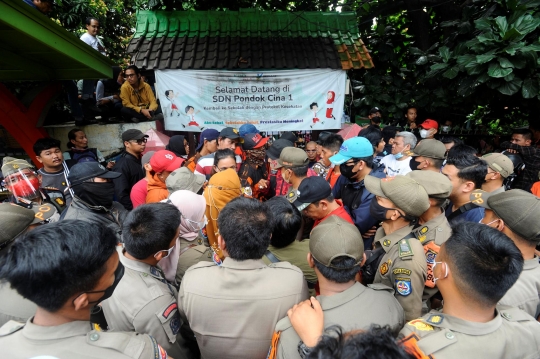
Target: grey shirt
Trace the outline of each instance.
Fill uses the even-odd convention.
[[[523,269],[516,283],[511,287],[499,302],[499,304],[514,307],[518,307],[537,319],[540,314],[540,267],[539,258],[535,256],[533,259],[526,260],[524,263]]]
[[[35,314],[37,306],[34,303],[23,297],[14,289],[10,288],[10,284],[6,282],[2,282],[0,285],[0,327],[11,320],[25,322]]]
[[[69,183],[67,179],[68,174],[67,170],[63,170],[56,172],[46,172],[43,168],[39,168],[37,172],[41,177],[41,187],[51,187],[56,189],[62,192],[66,199],[66,203],[68,204],[71,202],[72,198],[71,194],[68,188],[69,187]]]

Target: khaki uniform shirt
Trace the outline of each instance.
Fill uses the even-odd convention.
[[[274,263],[268,266],[261,260],[249,260],[239,261],[226,257],[220,267],[212,263],[201,262],[189,268],[185,275],[180,288],[178,303],[182,319],[186,319],[196,337],[202,359],[243,359],[265,359],[268,353],[275,325],[281,319],[285,317],[288,310],[301,301],[307,299],[307,286],[301,270],[287,262]]]
[[[394,291],[389,287],[379,284],[372,284],[366,287],[359,283],[355,284],[343,292],[334,295],[317,297],[322,307],[324,314],[324,328],[334,325],[340,325],[344,332],[357,329],[368,329],[372,323],[383,326],[388,325],[395,330],[401,329],[404,324],[404,311],[393,295]],[[300,338],[292,326],[287,316],[277,323],[275,331],[280,332],[277,354],[278,359],[300,358],[297,348]]]
[[[412,226],[406,226],[386,236],[382,227],[378,229],[375,238],[375,242],[379,242],[386,253],[381,260],[380,264],[374,279],[374,283],[381,283],[395,289],[395,296],[405,311],[405,319],[409,320],[420,317],[422,310],[422,297],[427,274],[426,258],[424,254],[424,249],[421,243],[415,238],[402,239],[410,234],[413,228]]]
[[[167,359],[167,353],[151,336],[132,332],[105,332],[91,331],[90,322],[86,321],[76,321],[56,326],[42,326],[34,325],[31,318],[25,324],[11,321],[0,328],[0,345],[2,358],[17,359],[27,359],[43,355],[60,359],[69,359],[73,358],[82,359],[126,359],[130,358],[141,359]]]
[[[307,261],[307,253],[309,253],[309,239],[301,241],[294,241],[289,245],[283,248],[278,248],[270,245],[268,249],[279,261],[291,263],[301,269],[307,281],[313,283],[317,282],[317,277],[313,268],[310,267]],[[273,263],[264,255],[262,259],[267,264]]]
[[[517,308],[505,308],[501,307],[497,311],[494,319],[486,323],[470,322],[435,311],[431,312],[420,318],[407,323],[400,333],[404,337],[403,342],[405,346],[422,351],[424,355],[438,359],[482,358],[497,359],[531,359],[540,357],[540,324],[531,316]]]
[[[35,314],[37,306],[34,303],[23,297],[14,289],[10,288],[10,284],[6,282],[2,282],[0,285],[0,327],[11,320],[22,322],[26,322],[31,317]]]
[[[133,331],[150,335],[175,359],[185,358],[187,354],[184,341],[179,333],[181,325],[181,321],[178,312],[176,289],[165,281],[163,273],[156,267],[126,258],[124,254],[120,252],[120,261],[125,266],[124,274],[114,291],[111,297],[102,302],[102,306],[110,331]]]
[[[204,239],[199,235],[194,241],[188,241],[185,239],[180,237],[180,255],[178,260],[178,264],[175,277],[178,288],[180,285],[183,277],[188,268],[195,264],[199,263],[200,261],[213,262],[212,256],[213,252],[209,246],[204,245]]]
[[[540,314],[540,265],[538,257],[532,259],[524,261],[523,270],[515,284],[511,287],[505,295],[498,304],[502,305],[520,308],[536,319]]]
[[[432,269],[441,246],[451,235],[452,231],[444,212],[443,211],[440,215],[430,220],[412,231],[413,233],[423,246],[426,259],[427,269],[427,277],[423,294],[423,300],[427,300],[438,292],[435,283]]]

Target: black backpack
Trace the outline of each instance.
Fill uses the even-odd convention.
[[[68,168],[70,168],[74,165],[78,163],[91,162],[98,162],[97,151],[95,148],[91,148],[81,151],[76,151],[70,150],[69,152],[71,159],[66,161]]]

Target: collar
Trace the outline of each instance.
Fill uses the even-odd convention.
[[[375,241],[381,243],[381,244],[386,253],[396,244],[402,239],[408,235],[413,229],[413,225],[410,225],[403,227],[388,235],[385,235],[384,231],[382,227],[377,231]]]
[[[433,326],[454,331],[468,335],[475,336],[487,335],[496,331],[502,324],[502,318],[497,308],[495,311],[495,318],[486,323],[473,322],[464,320],[447,314],[436,312],[431,312],[429,317],[425,321]]]
[[[366,287],[361,284],[357,282],[355,284],[346,290],[340,293],[329,296],[325,296],[319,295],[317,298],[321,305],[323,311],[332,309],[340,306],[353,300],[365,292]]]
[[[254,260],[254,259],[243,260],[241,261],[233,259],[229,257],[226,257],[223,261],[221,267],[231,268],[232,269],[249,270],[262,268],[268,266],[261,260],[263,259],[258,259]]]
[[[56,326],[41,326],[33,324],[34,317],[31,317],[26,323],[22,331],[22,334],[29,339],[38,341],[63,339],[72,337],[85,335],[92,330],[91,325],[89,321],[75,321]]]
[[[438,230],[442,231],[442,227],[440,230],[439,228],[448,222],[444,210],[442,213],[423,224],[414,229],[413,232],[418,239],[424,244],[428,241],[434,239],[436,235],[436,231]]]
[[[122,247],[118,247],[120,261],[125,267],[144,274],[149,275],[161,281],[165,280],[165,277],[162,272],[158,267],[154,266],[138,261],[127,258],[124,254],[125,250],[122,249]]]
[[[539,260],[540,259],[536,256],[535,255],[533,259],[526,260],[524,261],[523,270],[530,270],[538,268],[540,265]]]

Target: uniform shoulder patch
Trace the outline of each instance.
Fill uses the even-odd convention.
[[[390,246],[391,242],[390,240],[386,239],[385,239],[382,244],[384,244],[382,245],[386,247]]]
[[[383,262],[380,267],[380,274],[384,276],[385,275],[388,273],[389,269],[389,263],[387,262]]]
[[[18,331],[24,327],[25,323],[18,322],[13,320],[10,320],[2,326],[0,328],[0,337],[9,335]]]
[[[425,323],[423,319],[416,319],[406,323],[411,326],[412,326],[418,330],[423,331],[432,331],[434,330],[433,326],[429,325],[430,324]]]
[[[511,322],[530,321],[535,321],[535,319],[527,313],[524,311],[516,307],[499,307],[497,308],[499,311],[499,315],[506,320]]]
[[[409,257],[413,256],[414,254],[412,249],[408,238],[404,238],[399,241],[399,247],[398,245],[399,252],[399,256],[400,258]]]
[[[412,272],[411,270],[404,268],[396,268],[392,271],[394,275],[405,275],[410,276]]]
[[[430,315],[426,320],[426,322],[437,325],[442,323],[444,319],[444,316],[440,314],[432,314],[434,315]]]
[[[396,278],[395,280],[395,284],[394,286],[397,293],[403,296],[407,296],[411,294],[412,290],[411,282],[410,278]]]

